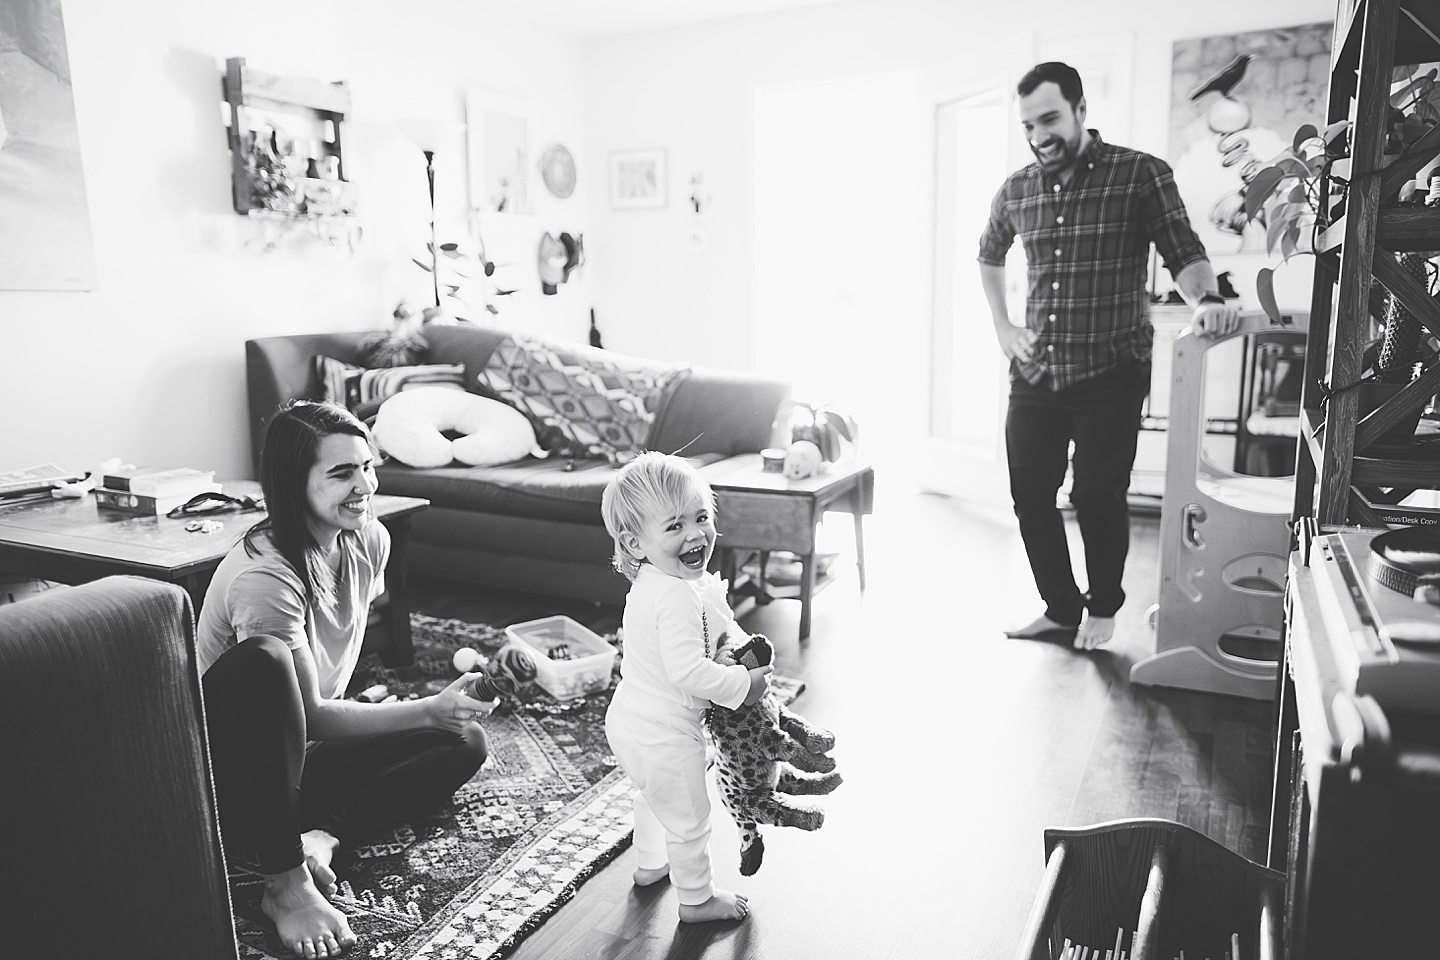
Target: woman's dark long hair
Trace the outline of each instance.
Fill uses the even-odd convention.
[[[335,403],[293,400],[283,405],[266,426],[260,461],[260,481],[268,515],[248,531],[244,539],[247,555],[257,556],[256,537],[266,531],[279,554],[288,562],[304,585],[307,602],[332,607],[335,601],[333,576],[321,556],[308,524],[310,510],[307,493],[309,472],[317,461],[320,442],[329,435],[342,434],[357,436],[374,449],[373,439],[365,425],[349,411]],[[354,532],[341,531],[341,543],[353,549]]]

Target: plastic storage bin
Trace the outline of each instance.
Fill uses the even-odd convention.
[[[553,616],[507,626],[505,632],[512,641],[530,650],[534,656],[537,669],[536,682],[555,699],[571,699],[607,689],[610,685],[617,650],[583,625],[566,616]]]

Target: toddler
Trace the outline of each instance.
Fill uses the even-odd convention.
[[[712,702],[732,709],[758,701],[767,691],[771,667],[722,666],[711,659],[722,634],[740,630],[726,601],[723,580],[706,570],[716,542],[712,491],[684,458],[649,452],[626,464],[607,486],[602,499],[603,519],[615,543],[614,565],[632,582],[623,613],[624,643],[620,678],[606,717],[607,738],[616,757],[639,791],[634,803],[634,845],[639,856],[634,882],[645,886],[669,877],[678,891],[680,921],[740,920],[748,915],[746,897],[713,886],[709,852],[710,816],[703,714]]]

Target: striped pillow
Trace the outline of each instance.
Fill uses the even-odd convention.
[[[315,356],[314,361],[317,376],[322,387],[323,398],[343,405],[354,413],[361,405],[377,403],[403,390],[419,386],[441,386],[464,390],[464,364],[434,364],[367,369],[324,356]]]

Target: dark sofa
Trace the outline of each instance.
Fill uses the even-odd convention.
[[[488,467],[452,466],[418,470],[392,461],[378,468],[381,493],[427,498],[432,506],[413,517],[407,563],[408,572],[488,586],[620,604],[629,584],[609,566],[613,547],[599,514],[601,492],[616,468],[604,460],[551,457]],[[788,384],[750,374],[693,368],[668,384],[657,402],[647,448],[667,452],[682,451],[705,467],[773,445],[775,424],[790,396]],[[324,395],[312,361],[317,354],[360,366],[360,345],[369,331],[262,338],[246,342],[251,447],[257,461],[265,423],[281,402],[291,398],[319,399]],[[489,395],[476,381],[495,350],[510,334],[506,331],[466,325],[426,327],[429,348],[420,363],[464,364],[466,390]]]

